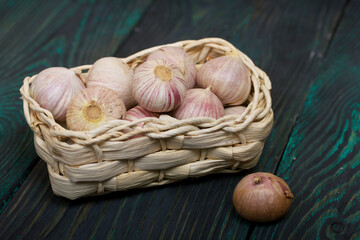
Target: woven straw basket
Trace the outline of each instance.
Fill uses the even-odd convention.
[[[20,90],[23,101],[24,114],[28,124],[34,133],[34,141],[36,152],[46,163],[53,192],[57,195],[72,199],[90,195],[95,195],[115,191],[156,186],[170,183],[191,177],[198,177],[213,173],[231,173],[254,167],[257,163],[261,155],[265,139],[270,133],[273,123],[273,114],[270,95],[271,83],[268,77],[263,71],[256,67],[250,59],[225,40],[217,38],[207,38],[199,40],[188,40],[165,45],[181,47],[196,61],[198,70],[207,59],[220,56],[231,50],[238,51],[243,62],[250,71],[252,86],[251,93],[246,103],[246,111],[240,115],[229,115],[216,120],[212,118],[201,117],[184,120],[178,120],[166,115],[162,115],[158,118],[145,118],[132,122],[121,120],[114,120],[99,128],[85,132],[67,130],[64,124],[57,123],[50,112],[40,107],[31,95],[31,84],[36,76],[26,77]],[[145,60],[150,53],[164,46],[164,45],[144,50],[123,59],[133,70]],[[87,73],[92,65],[78,66],[71,69],[76,73],[86,82]],[[145,123],[143,129],[137,125],[142,122]],[[140,134],[144,136],[135,138],[131,137]],[[124,129],[129,130],[124,133]]]

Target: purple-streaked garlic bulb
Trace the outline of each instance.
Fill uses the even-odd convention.
[[[225,110],[225,115],[241,115],[246,109],[246,107],[242,106],[236,106],[232,107],[226,107]]]
[[[176,65],[168,61],[160,59],[152,59],[154,60],[149,60],[137,67],[134,73],[134,78],[132,84],[132,91],[135,99],[141,107],[151,112],[167,112],[172,110],[179,106],[183,99],[187,88],[184,76]]]
[[[87,87],[105,87],[114,90],[122,99],[127,109],[133,107],[136,103],[131,91],[131,84],[133,76],[133,73],[129,66],[122,60],[118,58],[114,57],[105,57],[96,61],[93,65],[89,71],[88,78],[86,84]]]
[[[178,47],[174,47],[168,46],[170,47],[164,47],[157,50],[152,53],[148,56],[147,60],[156,59],[161,59],[169,61],[179,66],[180,70],[184,74],[186,83],[187,84],[187,88],[190,89],[194,87],[196,82],[196,74],[197,72],[195,63],[193,60],[182,48]]]
[[[66,117],[66,113],[69,103],[73,97],[81,91],[85,87],[81,79],[72,71],[66,68],[60,67],[52,67],[44,70],[39,73],[36,77],[31,84],[31,92],[33,97],[39,104],[43,108],[47,109],[52,113],[55,120],[65,121]]]
[[[101,87],[93,87],[89,88],[86,88],[73,98],[70,103],[67,110],[66,117],[66,121],[67,125],[70,130],[81,131],[86,131],[94,129],[103,125],[107,122],[113,120],[120,119],[124,119],[126,115],[126,108],[123,101],[119,95],[114,91],[110,89]]]
[[[239,55],[233,52],[227,55],[212,59],[204,64],[197,73],[197,83],[200,87],[205,88],[212,86],[211,90],[217,95],[224,105],[239,105],[243,103],[247,100],[250,93],[251,87],[251,82],[249,72],[248,70],[241,60]]]
[[[224,116],[224,108],[221,102],[217,96],[211,92],[210,86],[206,89],[196,88],[187,90],[184,100],[180,106],[172,112],[172,116],[178,119],[186,119],[194,117],[211,117],[216,119],[220,118]]]
[[[138,105],[139,106],[136,106],[127,111],[125,120],[134,121],[142,118],[151,117],[159,117],[159,115],[155,113],[150,112]],[[141,126],[143,126],[143,122],[142,124],[138,124]]]

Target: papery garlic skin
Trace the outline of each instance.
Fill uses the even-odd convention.
[[[216,119],[220,118],[224,116],[224,108],[220,100],[215,94],[211,92],[210,87],[206,89],[196,88],[187,90],[184,100],[180,106],[172,112],[172,116],[178,119],[186,119],[194,117],[211,117]]]
[[[136,105],[136,102],[132,94],[131,89],[131,84],[133,76],[133,72],[129,66],[122,60],[118,58],[114,57],[105,57],[96,61],[91,68],[89,72],[86,84],[87,87],[105,87],[113,90],[121,97],[125,104],[127,109],[128,109]]]
[[[155,113],[150,112],[138,105],[139,106],[136,106],[127,111],[126,116],[126,120],[133,121],[143,118],[150,117],[156,117],[156,119],[159,115]]]
[[[152,53],[148,56],[147,60],[156,59],[161,59],[169,61],[179,66],[180,70],[184,74],[186,83],[187,84],[187,88],[190,89],[194,87],[196,82],[196,72],[197,74],[196,66],[195,62],[193,60],[182,48],[178,47],[174,47],[168,46],[169,47],[164,47],[157,50]]]
[[[134,78],[132,84],[132,91],[135,99],[141,107],[151,112],[165,112],[170,111],[179,106],[183,99],[187,88],[183,75],[178,67],[171,62],[159,59],[152,59],[154,60],[149,60],[137,67],[134,73]]]
[[[158,118],[159,116],[158,114],[150,112],[138,105],[139,106],[136,106],[127,111],[126,116],[126,120],[133,121],[144,118],[149,117],[153,117]],[[145,124],[143,123],[137,124],[142,127]]]
[[[281,178],[273,174],[264,172],[257,172],[245,176],[236,186],[233,193],[233,204],[238,214],[248,220],[255,222],[268,222],[276,220],[284,216],[289,210],[294,196],[286,182]]]
[[[124,103],[120,96],[114,91],[110,89],[101,87],[91,87],[83,90],[70,101],[66,115],[66,121],[67,125],[70,130],[81,131],[86,131],[94,129],[103,125],[107,122],[113,120],[120,119],[124,119],[126,115],[126,108]]]
[[[240,58],[237,54],[231,54],[220,57],[211,60],[207,62],[201,67],[197,73],[197,83],[200,87],[205,88],[211,86],[212,91],[217,95],[224,105],[239,105],[243,103],[247,100],[250,93],[251,87],[251,82],[249,72],[245,65],[242,62]]]
[[[246,109],[246,107],[242,106],[236,106],[232,107],[226,107],[225,110],[225,115],[241,115]]]
[[[54,119],[60,121],[65,121],[66,117],[66,112],[71,99],[83,89],[85,88],[85,86],[80,78],[72,71],[66,68],[62,67],[52,67],[44,70],[39,73],[36,77],[31,84],[31,92],[34,99],[38,102],[41,107],[46,109],[50,111],[53,115]]]

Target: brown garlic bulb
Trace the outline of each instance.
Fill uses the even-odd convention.
[[[114,91],[110,89],[101,87],[92,87],[90,88],[86,88],[73,98],[70,103],[67,110],[66,117],[66,121],[67,125],[70,130],[81,131],[86,131],[94,129],[103,125],[107,122],[113,120],[120,119],[124,119],[126,114],[126,108],[120,96]]]
[[[258,172],[245,176],[237,185],[233,194],[233,203],[235,208],[239,215],[251,221],[258,222],[265,222],[277,220],[285,215],[289,210],[294,196],[289,187],[284,180],[270,173]]]
[[[251,87],[250,75],[248,70],[241,60],[239,54],[232,52],[227,55],[216,58],[209,61],[204,64],[200,69],[197,74],[197,83],[200,87],[205,88],[211,86],[213,92],[217,95],[224,105],[239,105],[246,101],[250,93]]]

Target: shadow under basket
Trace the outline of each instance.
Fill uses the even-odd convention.
[[[212,118],[202,117],[180,120],[164,115],[157,118],[145,118],[131,122],[123,120],[115,120],[107,123],[102,127],[86,132],[67,130],[65,125],[55,121],[52,114],[37,103],[31,95],[31,84],[36,76],[26,77],[20,90],[23,101],[24,114],[28,124],[34,133],[34,143],[37,154],[46,162],[52,189],[55,194],[70,199],[76,199],[80,197],[130,189],[156,186],[170,183],[192,177],[198,177],[214,173],[232,173],[251,168],[257,164],[263,149],[265,139],[270,133],[273,123],[273,114],[270,95],[271,83],[268,77],[262,70],[255,66],[251,60],[227,41],[217,38],[207,38],[199,40],[188,40],[146,49],[123,59],[133,70],[142,63],[150,53],[164,46],[175,46],[183,48],[195,61],[198,69],[210,58],[219,57],[230,51],[237,51],[240,55],[241,59],[250,72],[252,87],[249,99],[245,102],[246,110],[240,115],[228,115],[216,120]],[[87,72],[92,66],[90,65],[76,67],[71,69],[76,73],[86,82]],[[145,122],[142,128],[137,125]]]

